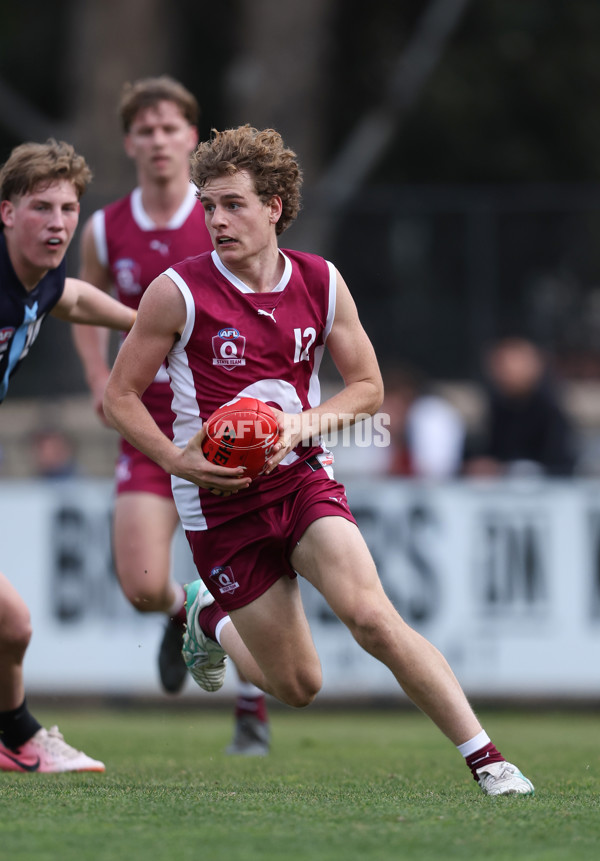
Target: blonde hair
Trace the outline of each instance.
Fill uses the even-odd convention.
[[[78,155],[71,144],[51,138],[44,143],[27,142],[15,147],[7,160],[0,169],[0,200],[7,200],[30,193],[37,187],[47,185],[60,180],[68,180],[73,184],[78,198],[82,196],[92,178],[92,173],[83,156]]]
[[[191,159],[191,178],[199,190],[211,179],[245,170],[252,176],[256,192],[262,201],[266,202],[275,196],[280,197],[283,205],[281,217],[276,225],[276,232],[279,236],[294,222],[301,207],[301,195],[302,175],[295,152],[285,147],[281,135],[273,129],[259,130],[248,125],[221,131],[213,129],[211,139],[198,146]]]
[[[167,75],[144,78],[133,83],[127,82],[123,87],[118,111],[123,130],[127,135],[136,116],[140,110],[150,107],[155,107],[160,101],[167,101],[176,104],[189,124],[195,126],[198,122],[200,114],[199,104],[194,95],[179,82]]]

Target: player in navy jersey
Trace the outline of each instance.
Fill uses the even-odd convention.
[[[189,158],[197,144],[198,104],[193,94],[173,79],[164,77],[143,79],[124,87],[119,110],[126,152],[136,166],[138,185],[130,194],[94,213],[83,229],[81,277],[108,291],[113,290],[123,303],[136,309],[148,284],[170,265],[213,246],[204,222],[204,212],[190,180]],[[117,492],[113,521],[115,566],[124,594],[138,611],[164,613],[168,618],[159,655],[159,672],[164,689],[174,694],[181,689],[188,674],[180,652],[186,619],[183,587],[171,573],[171,543],[179,521],[172,494],[170,475],[123,438],[116,470]],[[240,677],[235,708],[235,735],[228,752],[253,755],[269,752],[269,724],[264,693]],[[106,331],[79,327],[75,329],[75,342],[84,365],[97,412],[102,417],[102,400],[109,371]],[[161,367],[143,395],[145,404],[164,433],[172,437],[172,395],[165,367]]]
[[[188,625],[183,652],[193,677],[205,689],[216,690],[223,681],[227,653],[255,684],[291,706],[308,706],[322,686],[321,668],[301,601],[298,573],[318,589],[360,645],[389,668],[406,693],[460,750],[482,790],[489,795],[533,794],[533,784],[501,756],[479,723],[449,665],[437,649],[404,622],[383,591],[376,568],[347,503],[344,487],[335,481],[319,436],[344,427],[349,417],[375,413],[382,402],[383,386],[374,350],[362,326],[348,288],[335,266],[314,255],[278,249],[278,236],[294,221],[299,208],[301,175],[294,153],[285,147],[278,132],[245,127],[219,132],[197,148],[192,161],[192,173],[215,250],[172,267],[150,285],[139,307],[138,318],[117,359],[105,395],[105,410],[120,432],[172,475],[175,498],[201,579],[187,586]],[[209,463],[202,454],[203,423],[215,407],[238,396],[258,397],[277,410],[281,437],[263,475],[251,480],[242,468],[230,469]],[[141,398],[165,357],[173,391],[174,440],[162,433]],[[326,346],[345,386],[321,404],[317,372]]]
[[[28,353],[47,315],[51,314],[66,321],[106,326],[119,330],[131,328],[136,313],[84,281],[66,277],[64,258],[78,222],[80,198],[92,176],[85,160],[68,144],[50,139],[45,144],[27,143],[16,147],[0,170],[0,403],[6,395],[10,380]],[[56,726],[46,731],[27,709],[23,675],[23,661],[31,636],[30,614],[21,597],[5,576],[0,573],[0,771],[43,772],[81,771],[104,771],[104,764],[67,745]]]

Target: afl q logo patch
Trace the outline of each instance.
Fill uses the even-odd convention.
[[[210,578],[217,586],[221,594],[227,593],[231,593],[240,586],[236,579],[230,566],[217,566],[212,569],[210,573]]]
[[[245,365],[244,353],[246,343],[246,339],[235,327],[223,327],[212,339],[212,343],[214,356],[213,361],[213,365],[220,366],[227,370],[232,370],[236,367]]]
[[[114,266],[116,283],[119,289],[126,295],[136,295],[141,293],[142,289],[139,282],[141,269],[137,262],[129,258],[123,258],[116,261]]]

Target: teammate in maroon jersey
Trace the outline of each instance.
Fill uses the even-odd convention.
[[[171,264],[212,247],[202,209],[190,180],[189,157],[198,143],[197,126],[199,108],[195,97],[178,82],[165,76],[125,84],[119,109],[126,152],[136,166],[138,185],[132,193],[94,213],[83,228],[81,276],[107,291],[114,290],[123,303],[136,309],[149,283]],[[161,612],[169,616],[159,654],[159,672],[164,689],[174,694],[182,688],[187,675],[181,652],[185,616],[183,587],[170,573],[172,539],[179,522],[172,494],[170,476],[126,440],[122,440],[116,471],[117,495],[114,512],[114,549],[116,570],[125,595],[136,609],[143,612]],[[228,750],[233,753],[265,754],[269,747],[269,724],[264,694],[240,676],[237,701],[235,738]],[[75,333],[76,345],[83,361],[97,410],[102,418],[102,400],[109,373],[107,339],[104,331],[80,328]],[[161,367],[143,396],[145,404],[164,433],[172,437],[171,391],[165,367]]]
[[[364,649],[387,666],[408,695],[458,747],[483,791],[490,795],[531,794],[534,787],[513,764],[506,762],[480,725],[442,653],[404,622],[385,594],[372,559],[347,504],[344,487],[334,480],[319,435],[344,427],[349,417],[375,413],[382,401],[383,387],[374,350],[361,324],[351,295],[339,271],[320,257],[279,249],[278,237],[295,218],[299,207],[300,172],[293,151],[286,149],[278,132],[245,127],[219,132],[197,148],[192,163],[192,173],[215,249],[173,267],[151,283],[140,305],[137,321],[114,366],[103,403],[109,417],[127,438],[174,476],[174,495],[201,579],[188,586],[188,621],[183,650],[192,675],[204,689],[217,689],[224,677],[226,652],[255,684],[291,706],[307,706],[322,684],[321,668],[301,602],[297,573],[314,585]],[[203,421],[218,404],[240,395],[258,397],[278,410],[280,434],[265,475],[250,480],[240,468],[232,470],[209,463],[202,455]],[[174,441],[163,434],[142,402],[142,395],[166,357],[176,417]],[[345,386],[321,404],[317,373],[326,345]]]

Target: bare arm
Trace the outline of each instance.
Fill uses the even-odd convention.
[[[161,431],[141,400],[141,396],[152,380],[184,326],[186,319],[185,303],[179,290],[167,275],[162,274],[149,285],[142,298],[135,325],[120,350],[109,379],[104,398],[104,412],[111,424],[134,446],[156,462],[167,472],[189,480],[202,487],[233,493],[249,485],[251,479],[244,477],[243,467],[235,470],[213,465],[204,458],[201,449],[204,430],[193,438],[184,449],[180,449]]]
[[[109,334],[107,328],[75,324],[72,328],[74,343],[84,369],[86,380],[91,392],[96,413],[106,423],[102,407],[104,391],[110,372],[108,356]],[[93,219],[88,219],[83,229],[81,245],[81,261],[79,277],[83,280],[93,284],[108,294],[112,288],[112,282],[109,270],[98,259],[93,227]]]
[[[61,298],[52,311],[52,315],[67,322],[103,326],[120,331],[128,331],[132,326],[136,317],[136,312],[122,304],[93,285],[81,280],[67,277]]]
[[[305,411],[299,417],[281,413],[280,438],[281,446],[270,460],[267,472],[271,471],[290,451],[300,443],[322,434],[326,435],[348,423],[352,424],[359,418],[374,414],[381,404],[383,397],[383,383],[374,349],[360,321],[355,303],[345,282],[338,271],[337,275],[336,306],[334,322],[327,341],[327,346],[334,362],[344,381],[344,388],[319,406]]]
[[[337,294],[335,318],[327,343],[328,350],[344,382],[344,389],[310,412],[321,417],[331,414],[340,416],[336,426],[335,419],[321,422],[321,433],[337,427],[341,427],[345,416],[372,415],[381,405],[383,398],[383,384],[378,363],[373,346],[360,321],[356,306],[348,288],[341,275],[337,272]]]

